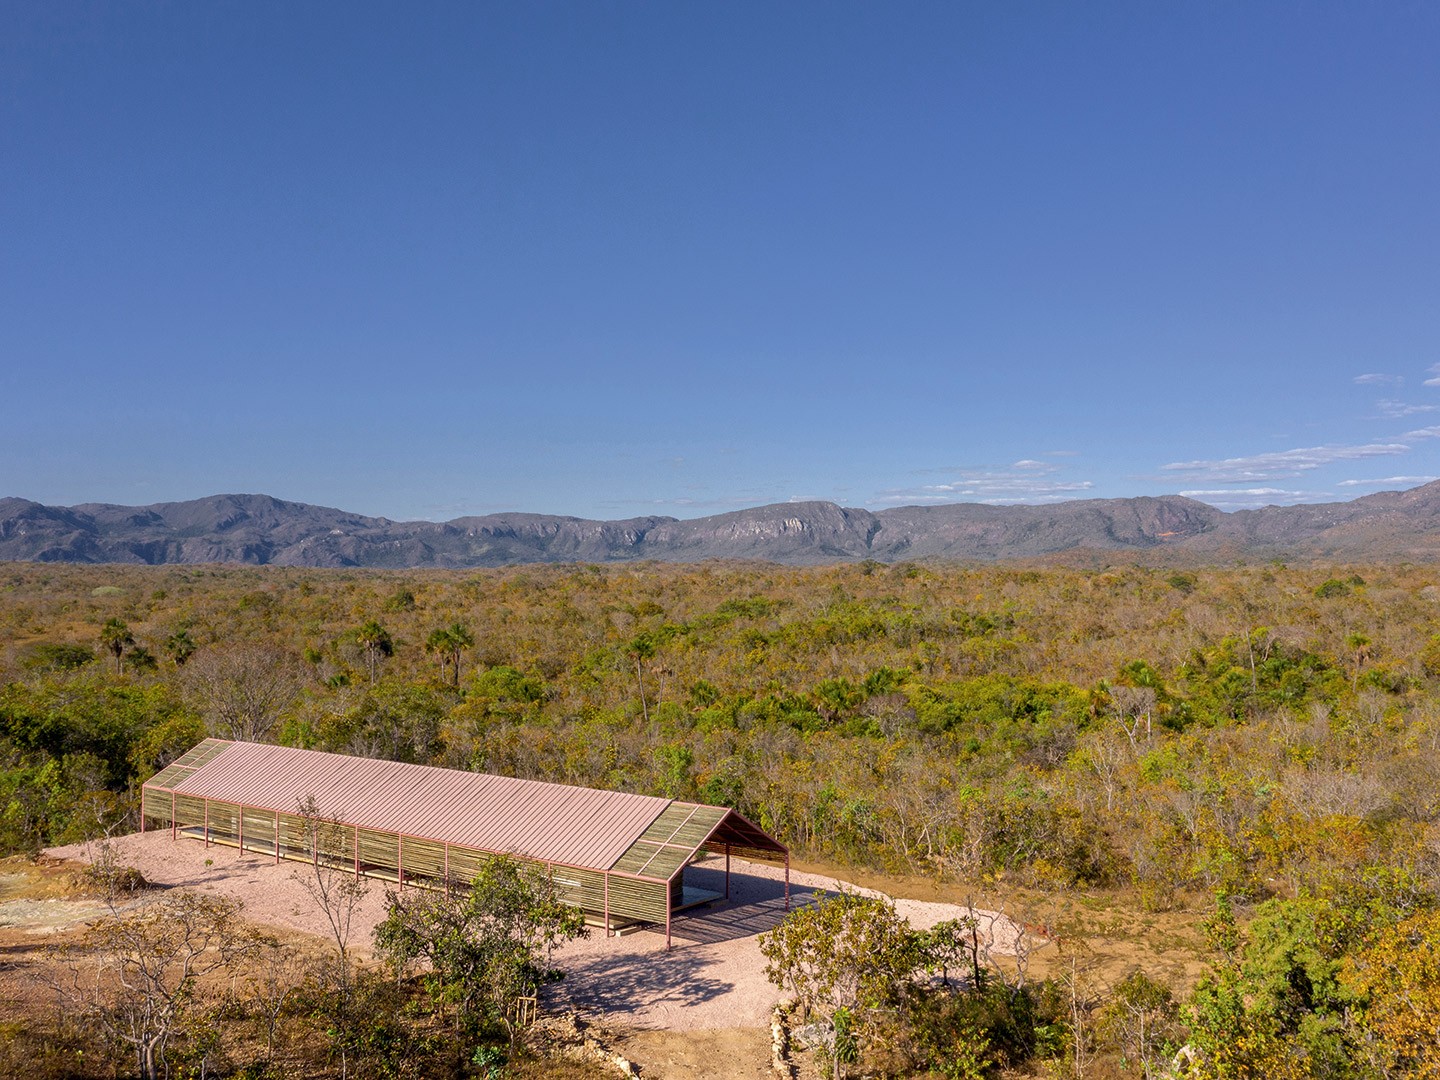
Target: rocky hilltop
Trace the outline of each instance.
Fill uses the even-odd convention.
[[[0,499],[0,560],[163,564],[221,562],[323,567],[477,567],[539,562],[739,558],[800,565],[869,558],[884,561],[926,558],[989,561],[1081,551],[1170,551],[1200,559],[1293,556],[1430,559],[1440,557],[1440,481],[1407,491],[1379,493],[1349,502],[1266,508],[1228,513],[1180,496],[1071,501],[1040,506],[943,505],[901,507],[874,512],[821,502],[775,504],[690,520],[657,516],[608,521],[523,513],[505,513],[434,522],[400,522],[259,495],[226,495],[139,507],[102,504],[53,507],[17,498]]]

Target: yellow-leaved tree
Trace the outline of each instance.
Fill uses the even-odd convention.
[[[1427,1080],[1440,1080],[1440,910],[1420,912],[1378,933],[1361,952],[1347,959],[1344,977],[1369,1001],[1363,1019],[1385,1075]]]

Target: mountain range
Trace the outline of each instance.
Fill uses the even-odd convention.
[[[225,495],[144,506],[91,504],[60,508],[18,498],[0,498],[0,561],[159,564],[232,563],[319,567],[462,568],[544,562],[689,561],[723,558],[806,564],[872,559],[884,562],[921,559],[988,561],[1088,552],[1163,553],[1183,562],[1290,557],[1430,560],[1440,558],[1440,480],[1410,490],[1378,493],[1350,501],[1225,512],[1182,496],[1070,501],[1044,505],[957,504],[897,507],[873,512],[819,501],[775,504],[688,520],[657,516],[608,521],[525,513],[503,513],[435,521],[400,522],[260,495]]]

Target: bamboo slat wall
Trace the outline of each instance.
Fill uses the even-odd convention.
[[[242,823],[245,846],[253,850],[261,850],[274,851],[275,837],[275,814],[247,809],[242,812]]]
[[[495,855],[480,850],[324,821],[312,826],[302,817],[189,796],[173,795],[173,826],[189,835],[267,855],[276,855],[276,826],[279,830],[279,857],[308,863],[318,857],[340,869],[355,867],[358,837],[358,868],[362,874],[396,881],[402,863],[406,882],[439,884],[448,877],[468,884]],[[614,921],[664,922],[667,914],[667,884],[662,881],[645,881],[604,872],[552,865],[548,868],[559,899],[597,917],[607,912]],[[144,814],[149,822],[167,827],[172,824],[172,794],[146,788],[143,798]],[[678,874],[668,890],[672,904],[679,904],[684,889]]]
[[[664,922],[668,913],[666,885],[641,881],[636,879],[610,875],[609,894],[609,905],[612,915],[652,922]]]
[[[398,871],[399,861],[399,839],[398,834],[381,833],[373,830],[359,829],[359,857],[362,868],[374,868]]]
[[[421,877],[437,880],[443,880],[445,876],[446,858],[446,845],[426,840],[407,838],[403,842],[402,857],[401,861],[407,877]]]
[[[776,863],[782,861],[773,850],[752,848],[733,843],[728,846],[728,851],[733,857],[753,861]],[[710,854],[725,854],[727,845],[716,843],[708,843],[702,846],[702,850]]]

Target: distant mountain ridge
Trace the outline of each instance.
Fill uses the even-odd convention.
[[[1439,481],[1406,491],[1377,493],[1350,501],[1227,512],[1181,496],[1071,501],[1036,506],[965,503],[900,507],[873,512],[819,501],[775,504],[688,520],[657,516],[608,521],[525,513],[502,513],[436,522],[399,522],[260,495],[225,495],[145,506],[99,504],[53,507],[18,498],[0,498],[0,561],[160,564],[234,563],[316,567],[461,568],[544,562],[675,561],[750,559],[800,565],[867,559],[886,562],[928,558],[987,561],[1048,556],[1073,551],[1179,551],[1201,558],[1263,558],[1286,555],[1427,560],[1440,558],[1440,485]]]

